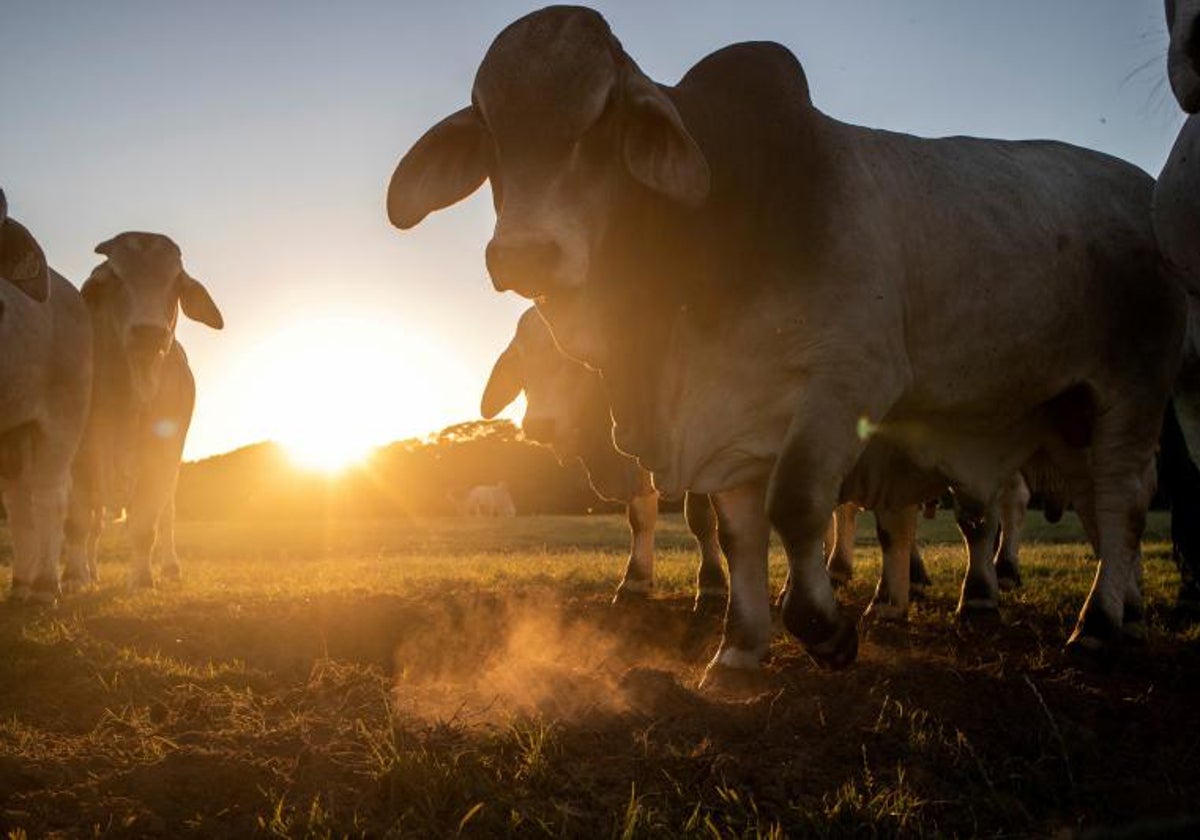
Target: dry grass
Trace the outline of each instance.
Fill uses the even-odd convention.
[[[693,689],[718,636],[716,619],[694,619],[689,610],[694,559],[678,516],[669,518],[660,541],[660,594],[651,604],[627,610],[607,604],[624,561],[625,529],[616,517],[258,525],[187,524],[179,534],[187,581],[180,588],[130,595],[120,586],[123,554],[117,534],[106,540],[102,588],[49,611],[0,605],[0,826],[12,836],[380,836],[753,836],[1038,835],[1119,827],[1192,836],[1200,823],[1200,703],[1198,630],[1172,609],[1175,572],[1166,560],[1163,518],[1155,518],[1145,564],[1153,641],[1104,674],[1077,670],[1059,651],[1092,575],[1075,531],[1032,523],[1024,590],[1006,598],[1002,627],[963,629],[952,618],[962,556],[946,519],[922,526],[935,587],[906,625],[865,627],[860,663],[845,673],[819,672],[788,637],[778,636],[761,687],[740,697],[713,697]],[[842,597],[857,610],[865,606],[879,568],[875,550],[864,539],[858,576]],[[783,558],[774,553],[771,572],[781,581]]]

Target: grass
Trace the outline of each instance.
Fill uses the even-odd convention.
[[[186,581],[179,587],[131,595],[122,587],[125,553],[115,529],[103,543],[101,588],[48,611],[0,604],[0,828],[11,836],[356,836],[833,837],[1084,834],[1111,829],[1192,837],[1200,823],[1199,631],[1172,607],[1176,575],[1167,558],[1165,517],[1154,516],[1145,552],[1151,643],[1103,673],[1078,669],[1060,651],[1094,572],[1073,525],[1050,526],[1031,516],[1022,590],[1006,596],[1000,627],[962,627],[952,617],[964,555],[945,513],[921,530],[934,587],[906,624],[864,626],[859,664],[843,673],[820,672],[786,634],[778,633],[761,684],[742,694],[717,697],[694,688],[719,636],[719,621],[689,612],[696,559],[679,516],[664,517],[659,538],[659,594],[644,606],[618,609],[608,603],[625,561],[626,525],[616,517],[261,524],[183,523],[178,534]],[[853,610],[865,608],[879,570],[878,554],[863,516],[856,577],[840,597]],[[772,582],[782,583],[784,558],[772,551]]]

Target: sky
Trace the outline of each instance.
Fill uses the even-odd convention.
[[[394,164],[427,127],[468,102],[472,78],[489,43],[505,25],[540,5],[517,2],[315,2],[308,0],[165,2],[158,0],[0,0],[0,179],[12,213],[36,234],[54,267],[79,285],[99,261],[93,246],[125,229],[164,232],[180,243],[188,273],[204,282],[226,317],[224,332],[183,321],[178,331],[196,374],[199,400],[184,456],[192,460],[269,438],[299,441],[337,437],[354,446],[378,445],[477,417],[480,395],[494,359],[508,342],[525,301],[492,290],[482,257],[494,220],[487,188],[403,234],[388,225],[383,198]],[[1182,120],[1166,87],[1166,32],[1160,0],[762,0],[615,0],[595,4],[643,70],[660,82],[672,83],[705,54],[735,41],[770,39],[791,47],[805,67],[817,108],[844,121],[927,136],[959,135],[1059,139],[1114,154],[1158,174]]]

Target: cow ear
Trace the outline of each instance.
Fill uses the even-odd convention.
[[[650,189],[689,207],[699,206],[709,194],[711,180],[709,168],[704,155],[686,128],[674,104],[653,82],[634,66],[627,71],[624,83],[627,113],[622,140],[622,148],[625,165],[634,178]]]
[[[492,419],[519,396],[523,387],[519,359],[516,350],[510,345],[496,361],[484,391],[481,403],[481,415],[486,419]]]
[[[115,275],[107,260],[95,267],[80,289],[81,294],[88,305],[95,305],[101,301],[107,288],[111,286]]]
[[[183,312],[190,319],[204,324],[214,329],[222,329],[224,325],[223,317],[217,306],[204,286],[185,272],[180,271],[180,305]]]
[[[40,302],[47,300],[50,292],[50,272],[44,253],[30,232],[21,224],[10,218],[5,218],[0,225],[0,275],[33,299]]]
[[[389,219],[394,226],[406,230],[416,225],[430,212],[452,205],[474,192],[487,177],[490,154],[488,134],[471,107],[467,107],[447,117],[427,131],[401,160],[393,174],[388,188],[387,205]]]

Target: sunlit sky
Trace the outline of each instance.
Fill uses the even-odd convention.
[[[93,245],[123,229],[158,230],[179,241],[189,273],[205,282],[226,317],[223,333],[185,322],[178,329],[196,374],[200,396],[185,456],[203,457],[267,438],[341,437],[357,446],[385,443],[476,417],[483,383],[526,303],[491,290],[482,261],[493,218],[487,190],[403,235],[388,226],[384,190],[397,159],[430,124],[467,103],[473,74],[489,42],[504,25],[539,5],[516,2],[266,2],[0,0],[0,176],[12,213],[35,232],[56,268],[79,284],[97,262]],[[1157,174],[1181,122],[1165,84],[1166,35],[1160,0],[896,0],[737,2],[690,0],[617,0],[595,4],[644,70],[659,81],[673,82],[703,55],[734,40],[773,39],[792,47],[806,68],[817,107],[842,120],[930,136],[950,134],[1059,139],[1113,153]]]

